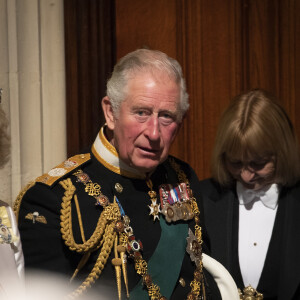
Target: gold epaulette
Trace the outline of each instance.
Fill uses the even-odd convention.
[[[74,170],[91,159],[89,152],[88,154],[82,154],[76,155],[68,159],[56,167],[52,169],[47,173],[39,177],[35,180],[29,183],[18,195],[13,205],[13,209],[17,219],[18,221],[19,216],[19,212],[22,200],[23,197],[28,190],[35,185],[36,182],[40,182],[49,186],[51,186],[61,178]]]
[[[61,178],[74,170],[91,159],[89,153],[85,154],[82,154],[76,155],[68,159],[49,171],[49,172],[44,174],[36,179],[36,182],[39,182],[49,186],[51,186]]]

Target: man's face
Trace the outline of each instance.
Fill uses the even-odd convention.
[[[114,115],[114,119],[112,124],[107,124],[114,133],[112,142],[119,154],[120,159],[132,167],[142,172],[151,172],[162,162],[167,158],[170,147],[178,131],[179,123],[177,119],[178,113],[180,94],[180,90],[177,84],[168,77],[163,75],[155,75],[155,77],[149,73],[141,73],[129,80],[127,97],[122,103],[118,114]]]

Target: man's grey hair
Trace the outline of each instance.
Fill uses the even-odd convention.
[[[180,99],[178,121],[181,121],[182,118],[187,111],[189,107],[188,95],[186,91],[186,84],[182,73],[182,69],[178,61],[168,56],[164,53],[156,50],[142,49],[138,49],[126,55],[115,65],[112,75],[107,83],[107,96],[109,97],[114,114],[118,114],[121,103],[124,101],[127,95],[127,91],[128,81],[133,78],[138,72],[151,72],[155,75],[156,72],[160,73],[162,72],[166,74],[180,86]]]

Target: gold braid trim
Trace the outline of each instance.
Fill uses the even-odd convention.
[[[31,187],[35,185],[35,181],[32,181],[27,184],[24,189],[22,189],[20,193],[18,195],[15,201],[14,202],[13,206],[13,210],[17,220],[18,222],[20,208],[22,200],[22,199],[24,195]]]
[[[189,182],[187,178],[185,173],[184,172],[180,167],[178,163],[176,163],[175,159],[171,157],[168,158],[170,159],[168,159],[172,167],[176,172],[178,177],[179,182],[184,182],[189,185]]]
[[[89,240],[81,244],[77,244],[74,239],[73,234],[72,225],[71,202],[76,189],[72,182],[70,178],[60,182],[60,184],[64,187],[65,191],[62,201],[62,205],[60,220],[61,218],[61,229],[62,237],[65,241],[65,243],[71,251],[76,251],[79,253],[86,252],[98,246],[101,239],[105,230],[106,225],[109,221],[113,221],[115,218],[120,217],[120,214],[117,203],[110,204],[104,208],[97,223],[96,228]]]
[[[74,298],[79,296],[98,279],[101,274],[103,269],[106,264],[112,249],[116,235],[117,234],[114,229],[115,227],[115,222],[112,222],[107,226],[104,235],[104,243],[96,262],[92,270],[88,276],[82,284],[73,292],[69,295],[68,294],[68,299],[74,299]]]
[[[71,201],[75,193],[76,189],[70,178],[60,182],[65,191],[62,201],[61,207],[61,229],[62,237],[71,251],[75,251],[86,254],[96,250],[101,247],[102,247],[96,262],[93,268],[82,284],[73,292],[67,296],[68,299],[72,299],[79,296],[99,278],[112,250],[117,233],[115,230],[115,226],[116,222],[121,216],[117,202],[110,204],[104,207],[99,219],[95,230],[91,237],[88,241],[83,241],[83,244],[77,244],[74,239],[73,235],[72,224]],[[79,223],[81,224],[81,219]]]

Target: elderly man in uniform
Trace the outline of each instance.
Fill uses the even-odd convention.
[[[101,129],[89,153],[82,154],[72,157],[40,177],[26,188],[17,199],[15,207],[18,217],[25,258],[25,267],[58,272],[68,275],[72,280],[80,282],[79,286],[69,294],[71,298],[84,294],[88,287],[98,288],[97,292],[102,300],[106,294],[108,299],[177,299],[208,299],[211,295],[215,300],[220,296],[218,288],[214,297],[213,284],[207,287],[202,261],[202,238],[199,214],[199,196],[194,188],[199,182],[193,170],[185,163],[168,155],[170,147],[175,138],[184,115],[189,107],[185,84],[180,66],[177,61],[158,51],[139,49],[126,55],[118,62],[107,84],[107,96],[101,100],[106,123]]]

